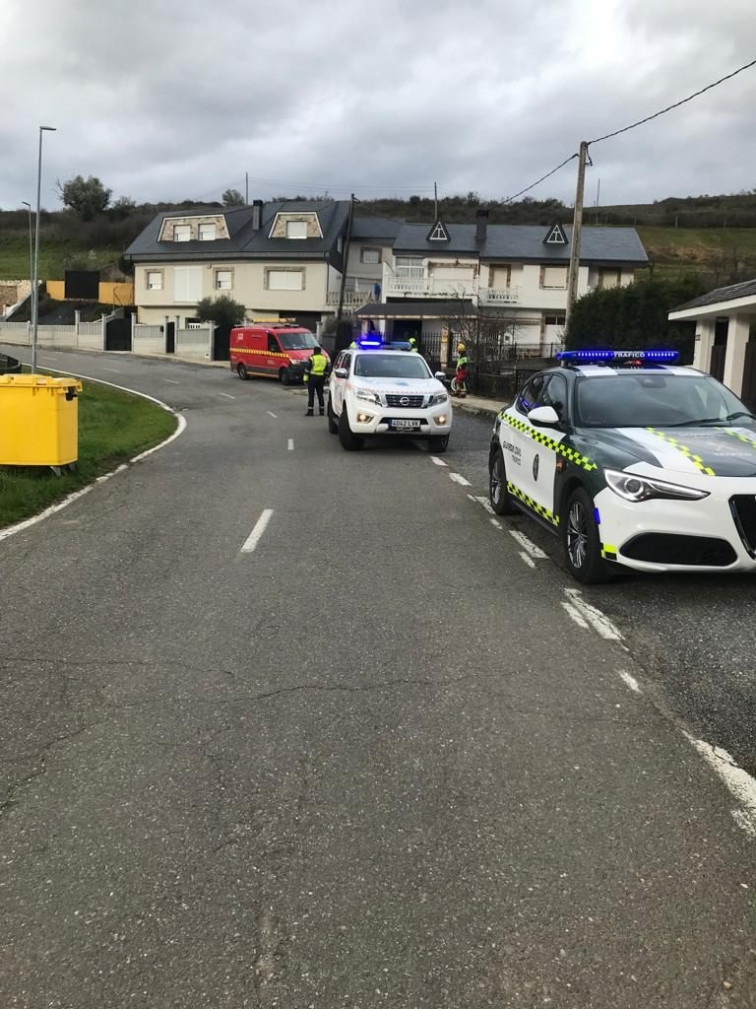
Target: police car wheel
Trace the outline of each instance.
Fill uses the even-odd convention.
[[[350,451],[356,450],[362,448],[364,443],[363,439],[354,435],[349,425],[346,407],[344,404],[338,423],[338,431],[340,443],[345,450]]]
[[[507,480],[504,460],[502,452],[498,448],[491,458],[489,466],[489,500],[492,508],[497,515],[513,514],[514,508],[507,487]]]
[[[339,430],[338,424],[334,415],[330,395],[328,399],[327,412],[328,430],[330,434],[337,435]]]
[[[246,367],[243,363],[239,363],[237,367],[237,374],[240,380],[247,380],[249,376],[248,375]]]
[[[560,521],[565,562],[570,574],[578,581],[584,584],[595,584],[607,581],[611,576],[611,571],[607,563],[602,559],[599,533],[594,513],[594,503],[584,488],[580,487],[575,489],[569,498]]]
[[[287,368],[282,368],[279,372],[279,378],[281,382],[285,387],[291,384],[291,377]]]

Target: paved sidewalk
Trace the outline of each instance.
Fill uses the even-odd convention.
[[[464,400],[452,398],[452,403],[455,408],[468,412],[476,414],[494,417],[505,407],[509,404],[505,401],[503,401],[468,395]]]

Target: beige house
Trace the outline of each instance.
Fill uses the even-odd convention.
[[[756,279],[711,291],[680,306],[669,314],[670,321],[691,321],[696,323],[696,340],[693,366],[703,371],[708,372],[721,381],[745,402],[749,409],[756,411]]]

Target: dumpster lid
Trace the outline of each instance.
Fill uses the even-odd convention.
[[[0,388],[12,386],[23,388],[39,388],[66,389],[75,387],[78,391],[82,391],[82,384],[78,379],[67,377],[55,377],[37,374],[0,374]]]

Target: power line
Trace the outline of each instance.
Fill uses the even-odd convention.
[[[748,69],[756,66],[756,58],[748,63],[699,90],[687,97],[621,129],[612,132],[587,142],[591,145],[614,137],[629,131],[689,102],[695,98],[729,80]]]
[[[525,188],[516,193],[502,202],[502,205],[512,202],[520,196],[526,193],[537,186],[548,178],[553,175],[571,161],[578,157],[577,153],[573,153],[553,169]]]

